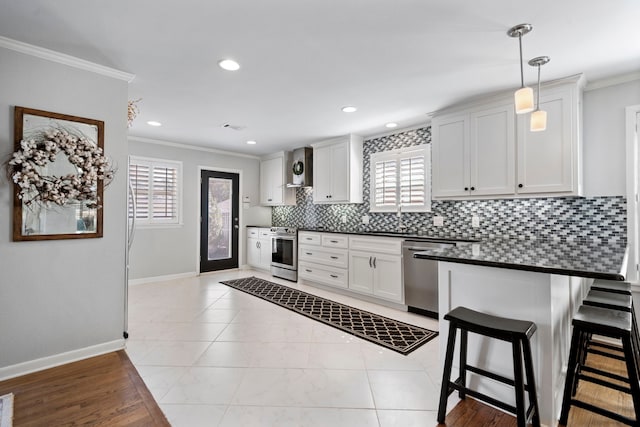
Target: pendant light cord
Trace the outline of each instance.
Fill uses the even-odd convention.
[[[540,99],[540,94],[541,82],[540,78],[541,66],[539,63],[537,67],[538,69],[538,87],[537,94],[536,111],[540,110],[539,109]]]
[[[520,32],[518,37],[519,39],[520,62],[521,74],[521,88],[525,88],[524,83],[523,64],[522,44],[522,32]]]

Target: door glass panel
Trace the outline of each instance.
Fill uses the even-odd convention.
[[[214,178],[209,178],[209,183],[208,188],[209,192],[208,219],[208,260],[217,260],[230,258],[232,251],[232,199],[233,193],[232,180],[228,179]]]

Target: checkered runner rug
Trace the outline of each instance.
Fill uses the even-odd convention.
[[[352,307],[285,286],[254,277],[220,282],[229,286],[276,304],[303,315],[405,355],[431,340],[439,333]]]

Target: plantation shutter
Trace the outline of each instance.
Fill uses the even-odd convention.
[[[397,164],[395,160],[388,160],[384,161],[379,161],[375,163],[375,204],[378,206],[395,206],[396,202],[397,178]]]
[[[425,160],[424,156],[414,156],[406,158],[400,158],[400,200],[403,207],[408,206],[421,206],[425,204]]]
[[[136,216],[137,224],[145,225],[158,224],[178,224],[180,220],[180,187],[181,163],[158,159],[136,158],[132,156],[129,168],[129,178],[136,201]],[[129,200],[129,218],[133,217],[133,205]]]

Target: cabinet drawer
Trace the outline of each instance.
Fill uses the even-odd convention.
[[[328,267],[306,262],[299,262],[298,273],[299,278],[345,289],[348,288],[348,275],[347,270],[333,269]]]
[[[344,249],[348,248],[348,236],[336,234],[322,234],[322,246],[327,247],[344,248]]]
[[[298,259],[301,261],[306,261],[329,266],[344,268],[348,268],[348,251],[339,249],[328,249],[320,248],[316,246],[300,245],[299,248]]]
[[[382,253],[400,255],[401,251],[402,239],[398,238],[385,238],[361,236],[351,236],[349,239],[349,248],[352,250],[368,251]]]
[[[319,233],[305,232],[299,232],[298,239],[299,244],[310,245],[315,245],[320,246],[321,244],[321,236]]]
[[[259,237],[262,238],[269,238],[273,236],[273,232],[270,231],[270,229],[260,229],[259,233]]]
[[[247,232],[247,236],[253,238],[258,238],[259,236],[259,229],[257,228],[248,228]]]

